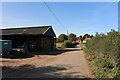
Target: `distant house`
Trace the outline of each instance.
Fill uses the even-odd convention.
[[[83,41],[83,43],[86,43],[89,39],[90,41],[91,37],[87,37],[86,35],[86,37]]]
[[[77,37],[75,40],[76,43],[81,43],[82,42],[80,38],[81,37]]]
[[[20,48],[25,49],[27,49],[29,51],[46,51],[53,50],[55,47],[55,38],[56,36],[51,26],[41,26],[37,27],[32,27],[18,28],[2,29],[1,28],[2,32],[1,37],[2,35],[2,40],[11,40],[12,42],[12,49]]]

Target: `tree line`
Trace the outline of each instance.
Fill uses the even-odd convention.
[[[77,35],[73,33],[68,34],[70,35],[62,34],[60,34],[57,39],[56,42],[64,42],[65,40],[74,41],[75,41],[76,37],[77,39]],[[89,34],[85,34],[82,36],[83,35],[78,36],[78,39],[79,37],[82,42],[86,37],[88,38],[92,38],[94,36]]]
[[[76,38],[79,38],[82,42],[86,37],[91,38],[94,36],[89,34],[82,35],[84,36],[81,35],[77,37],[77,35],[73,33],[68,34],[70,35],[62,34],[60,34],[56,40],[56,44],[57,48],[60,47],[65,48],[69,48],[73,47],[77,44],[79,43],[76,43]]]

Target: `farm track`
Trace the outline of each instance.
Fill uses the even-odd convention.
[[[89,78],[93,76],[91,75],[89,67],[87,63],[84,55],[82,49],[81,51],[79,47],[75,47],[77,48],[72,48],[66,49],[66,51],[61,54],[57,55],[38,55],[34,57],[30,58],[22,59],[2,59],[1,57],[0,61],[2,62],[3,71],[2,69],[3,72],[2,73],[4,78]]]

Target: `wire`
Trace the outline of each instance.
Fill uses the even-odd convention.
[[[55,18],[57,21],[62,27],[67,29],[61,22],[59,19],[52,10],[47,4],[44,0],[43,0],[44,3],[49,10]]]

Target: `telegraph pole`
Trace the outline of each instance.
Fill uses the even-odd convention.
[[[69,41],[69,33],[67,29],[67,33],[68,39]]]

